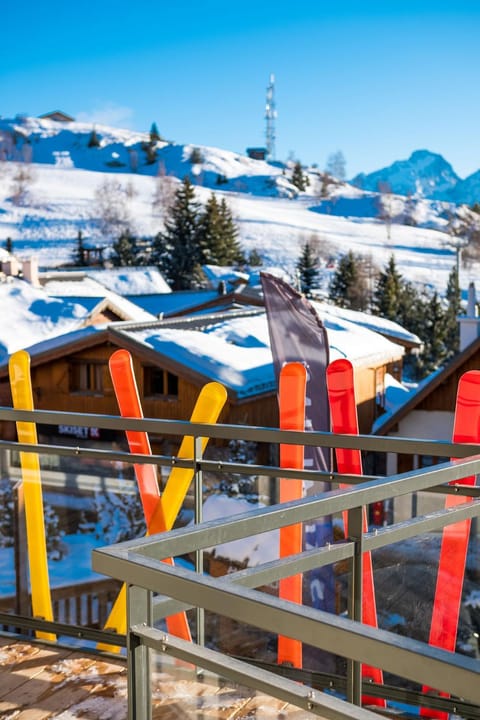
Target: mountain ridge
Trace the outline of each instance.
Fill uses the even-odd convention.
[[[408,159],[395,161],[390,165],[367,174],[359,173],[349,182],[360,189],[375,192],[383,192],[388,191],[400,195],[422,197],[428,199],[470,205],[477,201],[480,196],[480,170],[473,173],[464,179],[460,178],[441,154],[424,149],[420,149],[412,152]]]

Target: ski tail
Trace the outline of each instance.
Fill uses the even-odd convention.
[[[429,639],[431,645],[453,652],[455,651],[459,617],[470,531],[471,520],[467,519],[447,526],[443,530]],[[458,384],[452,441],[456,443],[478,443],[480,439],[480,370],[470,370],[461,376]],[[463,496],[446,495],[445,509],[469,502],[471,498]],[[447,720],[448,713],[421,707],[420,716]],[[475,475],[449,483],[475,486],[476,482]],[[422,692],[429,692],[432,688],[424,687]],[[440,692],[441,696],[448,697],[446,693]]]
[[[306,368],[301,362],[289,362],[282,367],[279,378],[279,403],[280,429],[304,431],[305,422]],[[280,558],[302,552],[302,523],[280,528]],[[298,668],[302,668],[302,643],[294,639],[279,635],[278,640],[278,663],[291,665]],[[302,573],[294,576],[282,578],[279,583],[279,597],[302,605]],[[300,445],[292,445],[280,444],[280,464],[281,468],[303,469],[304,459],[304,448]],[[301,498],[303,494],[303,481],[295,479],[280,479],[280,503],[282,503]]]
[[[43,499],[39,458],[36,452],[21,452],[20,456],[25,512],[28,556],[33,616],[52,621],[53,615],[48,568]],[[14,409],[19,410],[34,410],[30,370],[30,356],[24,349],[12,354],[9,360],[9,377]],[[19,421],[16,425],[19,442],[33,446],[37,445],[36,423]],[[55,641],[56,637],[53,633],[37,632],[36,636],[40,639]]]
[[[345,359],[339,359],[332,362],[327,368],[327,386],[331,413],[332,433],[359,435],[353,368],[351,362]],[[362,595],[362,622],[377,628],[377,617],[372,560],[370,552],[365,552],[363,558]],[[343,474],[359,475],[363,473],[360,449],[345,449],[337,448],[336,453],[337,467],[339,472]],[[362,678],[378,683],[383,685],[383,674],[381,670],[367,665],[362,665]],[[379,698],[363,696],[362,700],[364,704],[386,707],[385,700]],[[364,532],[368,531],[368,523],[365,507],[363,513],[363,526]],[[348,536],[348,514],[344,513],[343,518],[346,536]],[[341,489],[349,486],[341,483]]]

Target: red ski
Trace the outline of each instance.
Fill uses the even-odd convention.
[[[113,353],[109,362],[110,372],[115,393],[122,417],[143,418],[143,412],[141,406],[130,353],[126,350],[120,349]],[[155,465],[141,464],[135,464],[134,469],[139,490],[148,532],[150,532],[153,515],[161,510],[160,494]],[[151,455],[151,450],[149,439],[146,432],[126,430],[126,434],[130,451],[136,454]],[[191,634],[185,613],[179,613],[166,619],[167,628],[170,633],[185,640],[191,640]],[[165,562],[173,565],[173,559],[166,559]]]
[[[279,403],[280,429],[289,430],[304,431],[305,422],[306,368],[301,362],[289,362],[282,367],[279,378]],[[280,558],[302,552],[302,526],[300,522],[280,529]],[[302,642],[283,636],[278,636],[278,664],[290,664],[294,667],[302,668]],[[279,597],[302,605],[302,574],[280,579],[279,586]],[[280,444],[280,464],[281,468],[303,469],[304,459],[304,448],[300,445],[292,445]],[[280,479],[280,503],[286,502],[301,498],[303,494],[303,481],[294,479]]]
[[[330,406],[332,429],[333,433],[358,435],[358,420],[355,396],[353,366],[347,359],[340,359],[332,362],[327,368],[327,386]],[[362,581],[363,585],[362,622],[377,628],[377,617],[371,553],[364,553],[363,562],[363,574]],[[362,474],[362,463],[360,450],[338,448],[336,452],[337,468],[340,473],[358,475]],[[362,676],[377,683],[383,684],[383,674],[381,670],[367,665],[362,665]],[[363,704],[385,707],[386,703],[383,699],[371,697],[363,697]],[[368,530],[368,524],[365,509],[363,519],[364,532]],[[348,537],[348,515],[344,513],[345,533]],[[349,487],[343,483],[340,487]]]
[[[429,640],[430,644],[452,652],[455,652],[459,616],[470,530],[471,520],[468,519],[445,527],[443,531]],[[480,439],[480,371],[473,370],[462,374],[458,384],[452,441],[456,443],[478,443]],[[470,501],[470,497],[447,495],[445,503],[446,508],[457,506]],[[421,707],[420,714],[424,717],[447,719],[448,713]],[[449,484],[475,485],[476,481],[475,475],[457,481],[453,481]],[[431,689],[424,686],[423,691],[427,692]],[[449,695],[441,692],[445,698]]]

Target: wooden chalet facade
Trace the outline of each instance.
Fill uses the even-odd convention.
[[[141,401],[145,417],[179,420],[189,420],[200,390],[211,378],[202,376],[151,349],[133,341],[125,334],[115,329],[120,324],[116,323],[103,329],[91,328],[64,336],[69,342],[54,342],[44,350],[33,351],[31,355],[31,373],[34,407],[38,409],[100,414],[119,415],[108,367],[109,358],[119,348],[127,349],[131,353]],[[228,388],[228,399],[220,420],[225,423],[278,426],[277,403],[275,389],[244,399],[238,399],[234,391]],[[12,402],[7,368],[5,364],[0,369],[0,405],[11,406]],[[124,433],[117,435],[112,431],[99,431],[85,440],[98,440],[125,446]],[[75,428],[48,428],[49,442],[55,441],[55,436],[75,435]],[[152,437],[153,451],[169,451],[169,439]],[[4,439],[15,437],[15,427],[3,422],[0,433]]]
[[[477,337],[446,366],[434,374],[395,412],[377,425],[373,434],[385,436],[452,441],[457,390],[460,378],[466,372],[480,369],[480,337]],[[407,472],[447,461],[449,458],[435,457],[430,455],[408,454],[398,454],[389,453],[382,464],[377,466],[376,471],[390,475]],[[443,496],[429,493],[419,493],[413,497],[403,496],[395,500],[394,514],[397,520],[443,508],[444,502]]]
[[[275,379],[267,347],[260,366],[254,371],[255,381],[240,379],[240,385],[229,384],[229,377],[249,374],[252,370],[230,368],[228,358],[247,351],[241,343],[238,347],[226,339],[223,354],[224,372],[219,374],[219,358],[211,358],[211,343],[208,328],[218,324],[234,322],[237,317],[247,322],[264,321],[264,313],[261,309],[240,310],[201,316],[145,322],[112,322],[107,325],[95,325],[100,320],[117,320],[119,312],[112,315],[112,306],[96,306],[95,318],[81,329],[29,348],[34,405],[37,409],[112,415],[119,415],[107,362],[116,349],[124,348],[131,353],[144,417],[178,420],[189,420],[201,388],[213,379],[224,383],[229,397],[218,421],[226,423],[265,427],[278,427],[278,410]],[[402,367],[403,348],[389,343],[388,354],[367,355],[361,360],[353,360],[360,433],[369,433],[375,420],[383,411],[387,373],[400,380]],[[201,366],[189,362],[181,345],[183,333],[192,331],[198,335],[197,346],[203,362]],[[7,362],[0,366],[0,405],[12,406]],[[84,439],[117,444],[126,449],[124,433],[116,435],[111,431],[99,431],[93,437]],[[151,441],[155,452],[175,452],[177,445],[167,439],[153,437]],[[161,352],[163,331],[178,334],[178,352],[175,348],[177,335],[169,340],[174,350]],[[69,433],[69,428],[46,428],[45,432],[51,442]],[[15,428],[4,423],[0,427],[0,437],[15,437]],[[70,435],[75,433],[75,428],[70,428]]]

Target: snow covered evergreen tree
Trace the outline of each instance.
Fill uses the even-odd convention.
[[[357,256],[350,250],[346,255],[342,256],[334,273],[329,288],[329,299],[335,304],[341,307],[350,309],[362,311],[367,309],[369,304],[369,293],[367,277],[361,266],[363,261],[361,257]]]
[[[152,144],[157,142],[161,140],[162,139],[158,129],[157,124],[153,122],[150,129],[150,140]]]
[[[447,328],[445,321],[445,312],[437,292],[434,292],[426,304],[425,322],[422,338],[424,342],[424,349],[421,356],[422,366],[422,374],[427,375],[440,367],[445,363],[448,353],[446,344]]]
[[[214,193],[212,193],[206,205],[204,213],[200,216],[198,224],[198,240],[200,252],[200,264],[212,264],[222,266],[226,266],[245,263],[245,259],[238,238],[238,231],[231,212],[224,198],[219,203]]]
[[[308,297],[312,297],[312,289],[317,286],[319,277],[319,260],[311,244],[308,241],[303,244],[302,250],[296,265],[300,287],[300,291]]]
[[[300,191],[305,191],[308,183],[308,179],[304,173],[301,165],[300,161],[296,161],[293,168],[291,180],[292,184]]]
[[[448,279],[446,292],[447,308],[445,314],[446,333],[445,342],[447,350],[447,359],[457,354],[459,350],[460,335],[459,330],[458,316],[462,314],[461,295],[457,268],[453,267]]]
[[[93,128],[90,134],[89,139],[87,143],[87,147],[90,148],[98,148],[100,145],[100,141],[96,132],[95,128]]]
[[[392,254],[384,270],[379,273],[377,279],[373,295],[373,308],[375,313],[386,319],[399,322],[399,311],[400,299],[403,288],[403,279],[396,266],[394,254]]]
[[[126,233],[121,235],[116,242],[113,242],[112,249],[111,259],[115,267],[135,266],[139,264],[138,259],[138,255],[136,243],[136,239],[130,234]]]
[[[195,198],[194,186],[186,176],[175,194],[175,199],[167,215],[164,232],[158,233],[154,240],[152,248],[152,261],[158,266],[160,271],[174,290],[181,290],[190,289],[196,285],[200,256],[198,238],[199,205]]]

